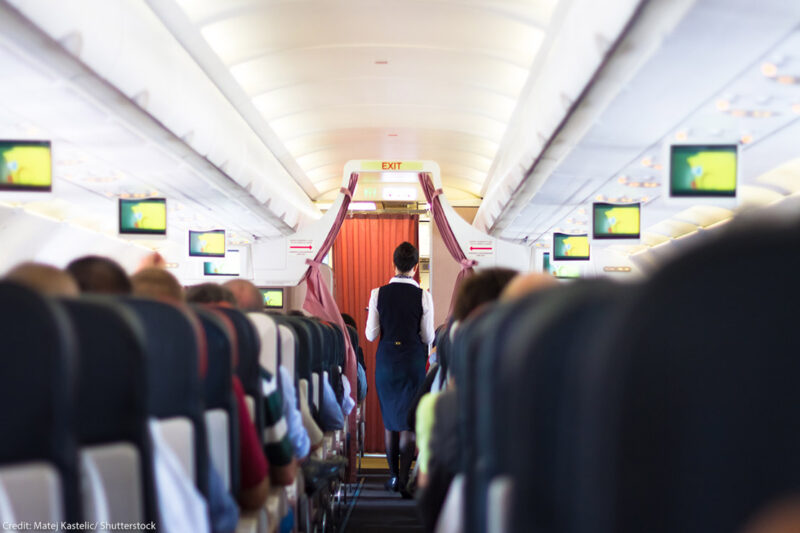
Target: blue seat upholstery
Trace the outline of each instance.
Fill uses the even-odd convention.
[[[151,416],[161,419],[184,417],[190,420],[193,428],[195,481],[198,489],[204,496],[208,496],[208,449],[204,413],[203,390],[199,371],[200,367],[198,338],[201,333],[189,314],[176,306],[158,301],[132,298],[125,298],[121,301],[137,316],[145,330],[145,347],[148,382],[148,411]]]
[[[136,316],[121,304],[110,299],[98,298],[75,300],[66,299],[62,301],[76,332],[79,348],[78,367],[76,427],[81,448],[124,443],[132,445],[138,453],[141,479],[144,520],[159,523],[153,464],[153,456],[148,425],[148,399],[147,367],[144,352],[144,331]]]
[[[202,380],[205,411],[220,410],[227,414],[228,428],[228,447],[229,471],[231,492],[236,495],[240,487],[239,439],[238,412],[233,387],[235,348],[232,327],[223,315],[214,310],[200,306],[193,306],[193,310],[197,314],[205,335],[207,355],[207,371]]]
[[[584,369],[583,386],[572,388],[581,398],[579,471],[570,531],[600,533],[661,532],[738,532],[753,515],[775,500],[800,491],[800,386],[800,338],[797,334],[797,303],[800,292],[800,226],[795,219],[789,223],[750,225],[711,239],[657,271],[625,310],[599,358]]]
[[[0,282],[0,337],[3,346],[0,361],[0,433],[0,467],[40,461],[55,466],[62,484],[63,516],[68,521],[80,521],[82,517],[78,478],[77,444],[74,429],[75,412],[76,340],[68,317],[60,304],[45,298],[26,288],[10,283]]]

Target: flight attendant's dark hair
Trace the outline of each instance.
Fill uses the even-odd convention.
[[[418,250],[410,242],[403,242],[394,250],[393,259],[394,264],[400,272],[408,272],[418,263],[419,257]]]

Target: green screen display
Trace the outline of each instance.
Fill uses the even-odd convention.
[[[49,141],[0,141],[0,190],[50,191],[52,186],[52,174],[51,145]]]
[[[203,257],[225,257],[226,245],[225,230],[214,230],[205,232],[195,231],[189,231],[189,255]]]
[[[590,249],[588,235],[574,235],[559,233],[553,233],[553,259],[558,261],[561,260],[588,260],[590,257]]]
[[[593,237],[596,239],[612,239],[639,238],[640,234],[640,204],[635,204],[619,205],[604,203],[595,203],[593,206]]]
[[[577,265],[571,264],[561,265],[554,267],[553,271],[553,275],[557,278],[564,279],[574,279],[580,277],[580,269]]]
[[[240,276],[240,254],[238,250],[228,250],[226,254],[225,258],[204,262],[204,275],[209,276]]]
[[[166,204],[166,199],[152,199],[138,200],[120,199],[119,204],[119,233],[124,234],[166,234],[167,225]]]
[[[670,159],[670,197],[713,196],[734,197],[736,193],[737,165],[737,155],[738,151],[736,145],[672,145]]]
[[[283,289],[264,289],[260,289],[263,299],[265,308],[283,308]]]

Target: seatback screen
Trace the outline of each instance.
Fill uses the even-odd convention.
[[[216,259],[204,262],[204,275],[209,276],[240,276],[240,254],[239,250],[228,250],[225,257],[220,259]]]
[[[119,199],[119,234],[156,234],[165,235],[167,228],[166,199],[160,198],[139,200]]]
[[[225,230],[213,230],[204,232],[198,231],[189,231],[189,255],[199,257],[225,257],[226,245]]]
[[[553,233],[553,259],[558,261],[565,260],[588,260],[590,257],[590,246],[587,234],[575,235],[559,233]]]
[[[262,295],[265,308],[283,308],[283,298],[284,294],[283,289],[279,288],[276,289],[272,288],[261,288],[260,291]]]
[[[640,235],[640,204],[633,204],[619,205],[604,203],[593,203],[593,239],[638,239]]]
[[[51,191],[52,185],[52,172],[51,145],[49,141],[0,141],[0,190],[38,191],[43,192]]]
[[[711,196],[722,197],[736,197],[737,165],[738,146],[734,145],[671,145],[670,150],[670,165],[669,176],[670,196],[677,197]]]

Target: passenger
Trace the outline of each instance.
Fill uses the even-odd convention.
[[[422,489],[417,496],[426,531],[434,530],[453,480],[461,468],[461,442],[459,438],[458,422],[459,412],[455,383],[451,382],[447,390],[438,394],[427,394],[420,401],[417,411],[417,428],[420,451],[418,459],[421,467],[417,485]],[[489,303],[498,300],[514,281],[524,276],[510,269],[496,268],[479,272],[463,282],[459,288],[453,308],[452,320],[462,322],[477,313]],[[551,277],[552,283],[558,283]]]
[[[186,296],[187,301],[192,303],[207,304],[213,304],[232,308],[236,308],[236,300],[232,292],[227,288],[214,283],[204,283],[192,286],[187,289]]]
[[[68,273],[53,266],[31,262],[25,262],[15,267],[5,275],[4,280],[15,282],[37,291],[45,295],[50,296],[77,297],[80,293],[78,285],[73,277]]]
[[[161,254],[157,252],[153,252],[142,258],[135,272],[143,271],[142,270],[150,268],[167,269],[167,262]]]
[[[366,398],[367,392],[366,366],[365,364],[363,350],[360,345],[356,351],[357,359],[357,402],[360,406]],[[357,323],[353,317],[343,312],[341,315],[346,325],[351,326],[358,332]]]
[[[283,403],[287,401],[294,404],[294,397],[287,398],[282,395],[274,376],[262,368],[262,374],[264,398],[266,433],[269,437],[265,449],[270,466],[271,480],[273,484],[284,486],[292,484],[295,479],[297,465],[288,427],[290,419],[284,416]],[[263,310],[263,299],[258,288],[249,281],[236,279],[223,284],[223,288],[230,290],[234,297],[237,307],[244,312],[258,312]],[[290,421],[296,424],[301,420],[299,413]],[[288,374],[285,368],[281,367],[278,372]],[[305,432],[301,424],[300,429]]]
[[[208,499],[209,513],[212,533],[229,533],[235,531],[239,518],[238,508],[231,494],[225,489],[223,481],[213,464],[209,455],[208,460],[208,478],[209,495]],[[179,305],[185,303],[185,298],[183,288],[174,276],[161,268],[150,267],[139,271],[131,277],[132,288],[134,296],[154,299]]]
[[[412,497],[407,489],[410,467],[416,447],[414,432],[407,424],[408,414],[417,391],[424,380],[429,345],[434,339],[433,314],[433,305],[430,293],[421,289],[413,278],[419,259],[418,251],[411,243],[403,242],[395,250],[393,256],[395,275],[388,284],[372,291],[368,307],[369,311],[365,333],[367,339],[373,341],[380,336],[376,359],[375,379],[385,431],[386,456],[390,471],[390,478],[386,484],[387,490],[399,491],[404,498]]]
[[[66,269],[76,279],[81,293],[130,294],[131,290],[130,280],[122,267],[113,260],[98,256],[85,256],[70,262]]]
[[[500,296],[500,300],[505,302],[515,300],[533,292],[559,285],[557,280],[553,275],[537,272],[522,274],[514,278],[505,288]]]
[[[163,269],[155,267],[149,267],[139,271],[131,277],[132,293],[137,296],[156,299],[176,303],[181,303],[185,302],[184,289],[175,277],[170,273]]]
[[[233,389],[236,400],[239,421],[240,475],[241,484],[238,500],[241,507],[247,510],[256,510],[264,506],[269,492],[269,470],[266,458],[263,452],[261,442],[247,408],[244,390],[239,378],[233,375]],[[236,306],[233,295],[229,290],[213,283],[205,283],[188,288],[187,301],[194,303],[212,304],[230,307]]]

